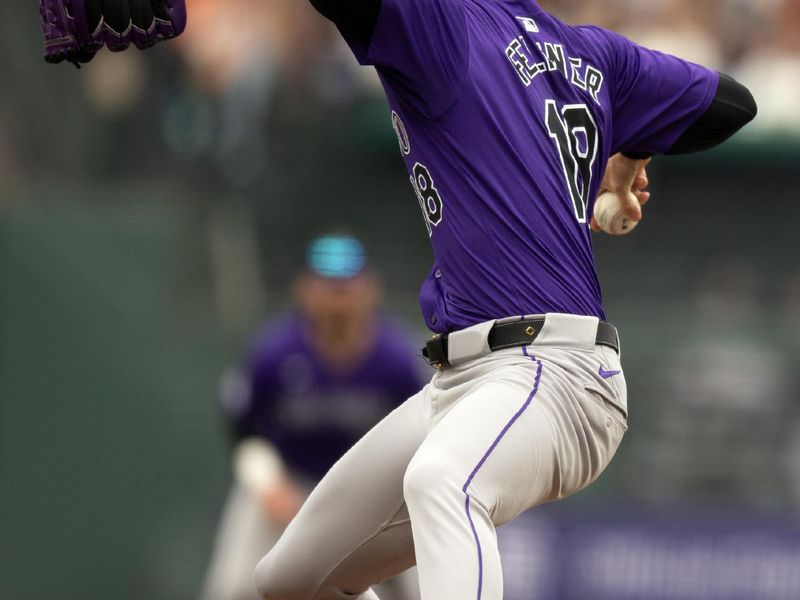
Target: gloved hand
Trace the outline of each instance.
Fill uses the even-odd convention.
[[[185,0],[40,0],[40,11],[44,33],[45,60],[52,63],[59,63],[66,60],[78,66],[91,60],[105,44],[112,51],[124,51],[132,42],[140,49],[148,48],[157,42],[175,37],[186,28],[186,11]]]

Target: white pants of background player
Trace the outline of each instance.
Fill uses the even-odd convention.
[[[422,600],[500,600],[504,591],[495,528],[533,506],[570,495],[594,481],[612,459],[627,426],[626,389],[617,352],[595,344],[598,319],[565,315],[547,315],[544,327],[532,345],[497,351],[436,373],[428,385],[378,424],[329,471],[268,555],[257,565],[256,584],[265,600],[329,600],[351,598],[374,600],[379,598],[370,586],[413,565],[417,560]]]
[[[200,600],[259,600],[254,582],[253,573],[256,564],[277,541],[283,531],[281,524],[268,518],[253,492],[235,482],[230,492],[219,524],[212,557],[200,595]],[[382,584],[377,590],[383,600],[419,600],[416,570],[410,570]]]

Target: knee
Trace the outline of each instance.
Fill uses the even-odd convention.
[[[415,505],[426,504],[437,500],[441,501],[450,496],[461,494],[461,485],[459,481],[459,470],[456,464],[444,454],[429,451],[424,453],[418,453],[411,461],[405,473],[403,483],[404,498],[408,505]]]
[[[255,585],[261,600],[310,600],[310,596],[299,586],[291,581],[288,569],[279,567],[270,552],[257,565],[255,571]]]

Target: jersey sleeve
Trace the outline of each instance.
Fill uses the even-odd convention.
[[[278,369],[280,348],[270,341],[278,328],[268,327],[257,333],[248,354],[241,367],[229,370],[223,379],[221,387],[221,397],[222,407],[235,439],[242,439],[254,436],[265,436],[271,429],[271,413],[273,412],[278,384]]]
[[[366,41],[356,39],[340,27],[341,32],[361,65],[374,65],[398,94],[415,109],[432,118],[440,116],[455,102],[467,67],[468,41],[463,0],[382,0],[379,14],[370,39]]]
[[[661,52],[644,48],[617,34],[605,31],[609,51],[609,69],[612,75],[611,101],[612,117],[612,154],[621,151],[660,154],[668,151],[678,139],[709,107],[715,95],[719,80],[719,73],[701,66]]]
[[[269,416],[272,403],[274,383],[271,372],[260,365],[250,365],[249,368],[227,374],[222,387],[222,407],[235,439],[239,440],[254,436],[264,435],[265,431],[269,429]]]

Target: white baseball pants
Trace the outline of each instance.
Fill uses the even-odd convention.
[[[281,525],[267,518],[256,497],[238,484],[233,483],[218,529],[211,561],[199,596],[200,600],[257,600],[258,595],[253,584],[253,569],[264,553],[274,546],[284,529]],[[419,596],[417,579],[415,570],[410,570],[382,584],[377,590],[383,600],[417,600]]]
[[[256,585],[264,600],[325,600],[344,599],[377,600],[372,585],[417,563],[422,600],[501,600],[503,592],[502,574],[494,529],[529,508],[573,494],[594,481],[612,459],[626,428],[627,409],[625,384],[617,352],[607,347],[595,345],[596,318],[549,314],[541,333],[531,345],[497,351],[436,373],[428,385],[378,424],[328,472],[280,539],[256,569]]]

